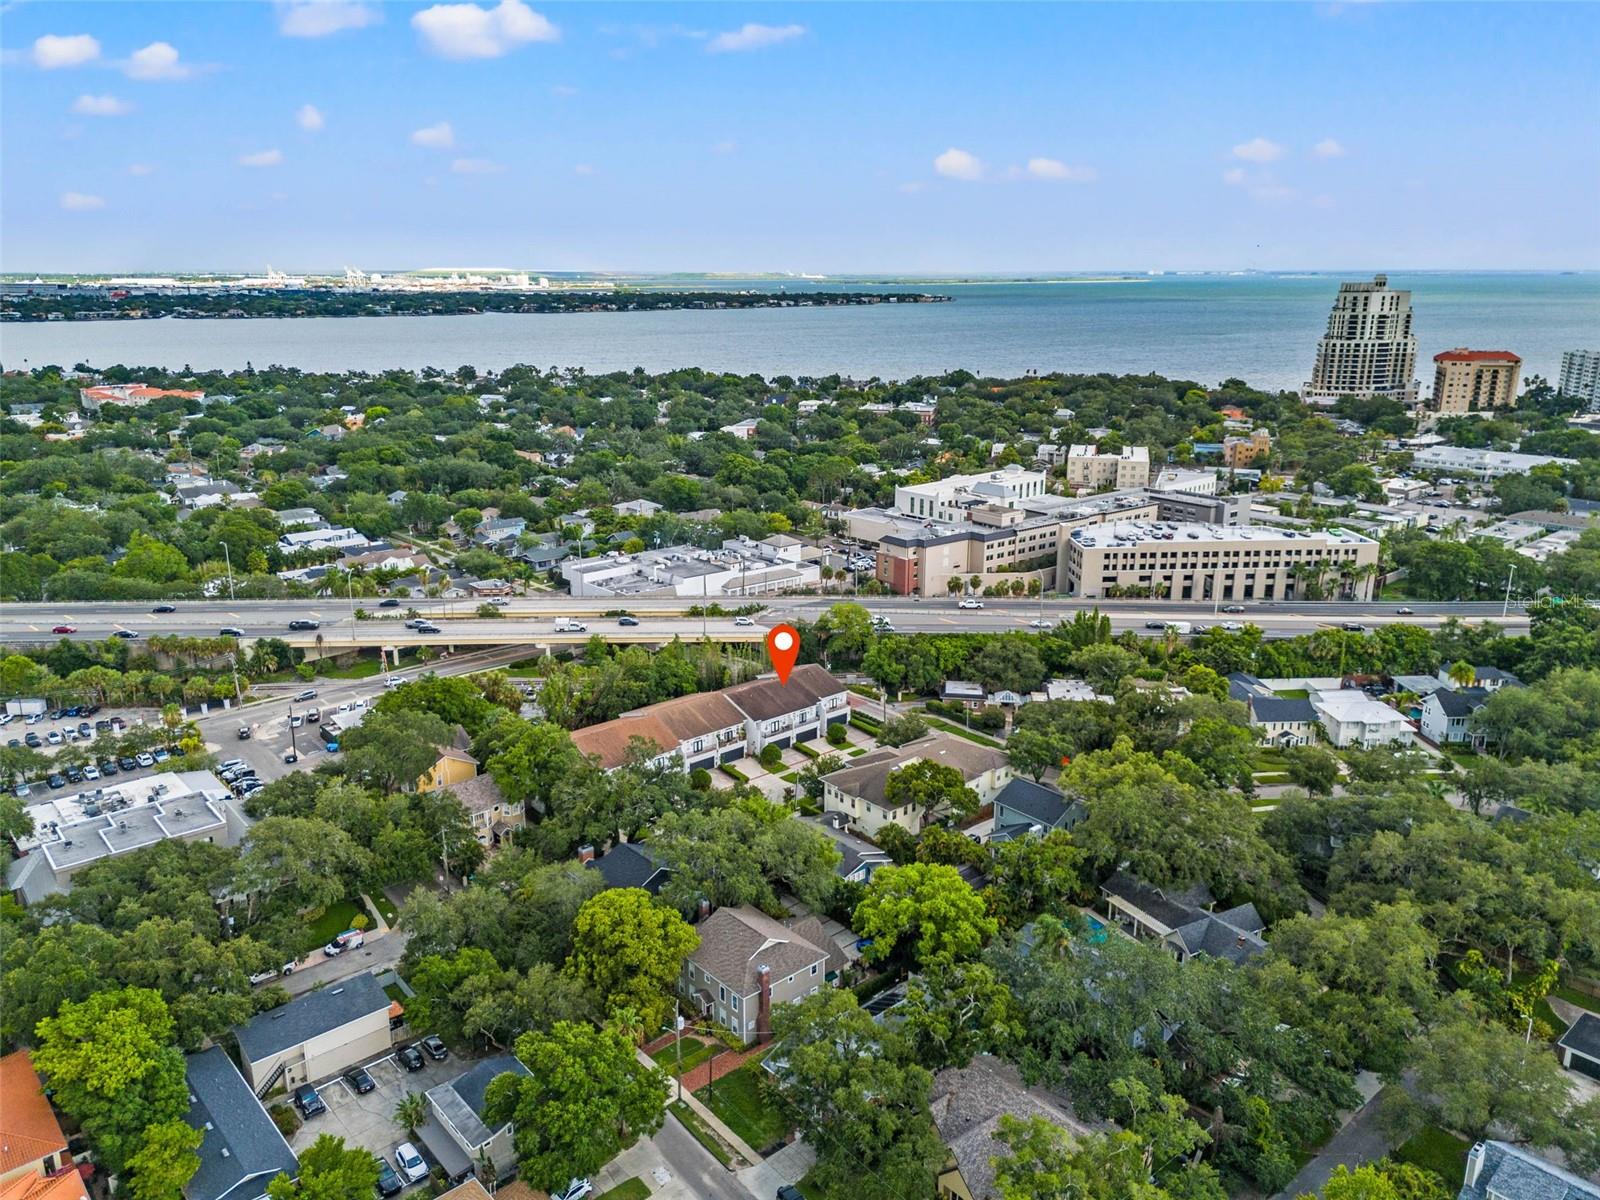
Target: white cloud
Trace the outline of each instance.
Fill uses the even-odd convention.
[[[268,149],[239,156],[237,160],[238,164],[245,167],[256,168],[274,167],[282,164],[284,157],[281,151],[277,149]]]
[[[1343,157],[1348,154],[1347,148],[1337,140],[1332,138],[1325,138],[1317,143],[1313,148],[1313,154],[1320,158],[1334,158]]]
[[[463,157],[455,159],[451,164],[451,171],[458,174],[477,175],[497,174],[505,170],[503,165],[488,159]]]
[[[532,42],[551,42],[559,40],[560,32],[554,24],[519,0],[501,0],[493,9],[486,9],[475,3],[436,4],[413,15],[411,22],[432,53],[451,59],[476,59],[501,57],[519,45]]]
[[[364,28],[381,22],[383,16],[375,6],[348,0],[281,0],[277,5],[280,33],[286,37],[307,38],[318,38],[349,30]]]
[[[93,95],[85,94],[79,96],[71,107],[71,112],[78,115],[102,117],[113,117],[125,115],[132,111],[132,105],[111,95]]]
[[[73,35],[43,35],[35,40],[31,54],[32,60],[37,67],[47,70],[79,66],[99,58],[101,47],[97,39],[87,34]]]
[[[1046,157],[1033,157],[1028,160],[1026,168],[1028,175],[1038,179],[1080,183],[1095,182],[1098,178],[1098,172],[1094,167],[1071,165]]]
[[[746,23],[737,30],[722,32],[711,38],[706,47],[708,53],[740,52],[764,48],[803,36],[806,32],[806,26],[798,24],[776,26],[753,23]]]
[[[433,125],[421,128],[413,132],[410,139],[413,144],[433,149],[449,149],[455,145],[453,130],[448,121],[442,121]]]
[[[581,163],[574,166],[574,174],[584,177],[595,175],[595,168],[589,164]]]
[[[95,195],[69,191],[61,194],[60,199],[60,206],[67,211],[92,211],[104,208],[105,204],[105,198]]]
[[[1236,167],[1225,170],[1222,174],[1222,181],[1232,186],[1242,186],[1246,181],[1246,173],[1244,169]]]
[[[148,176],[154,173],[155,169],[154,165],[143,163],[136,163],[128,165],[128,174],[136,176]]]
[[[169,81],[187,79],[193,72],[190,66],[181,62],[179,52],[171,44],[164,42],[155,42],[131,54],[122,69],[129,78],[142,81]]]
[[[1262,163],[1275,161],[1283,157],[1285,151],[1284,147],[1263,137],[1257,137],[1231,148],[1233,157],[1246,161]]]
[[[966,151],[952,147],[937,156],[933,161],[935,171],[945,177],[967,181],[974,181],[981,178],[986,168],[980,159]]]
[[[296,112],[295,116],[296,122],[301,129],[311,132],[321,131],[325,124],[325,118],[319,109],[313,105],[308,103],[301,106]]]

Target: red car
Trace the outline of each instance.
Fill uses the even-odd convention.
[[[53,627],[52,633],[59,634],[71,634],[77,632],[76,627],[69,625],[63,624]]]

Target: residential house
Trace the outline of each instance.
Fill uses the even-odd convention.
[[[776,677],[766,677],[725,689],[720,693],[746,718],[747,748],[750,755],[757,755],[768,744],[786,747],[825,735],[828,725],[848,723],[848,694],[845,686],[818,664],[804,664],[794,668],[786,683],[780,684]]]
[[[626,516],[649,517],[662,510],[664,506],[658,503],[645,499],[637,499],[612,505],[613,510],[620,515]]]
[[[327,529],[331,526],[314,507],[296,507],[277,511],[276,517],[283,529]]]
[[[453,731],[451,741],[439,748],[439,755],[434,764],[416,782],[414,790],[418,792],[428,792],[452,788],[476,778],[479,762],[470,752],[471,738],[462,727],[456,726]]]
[[[815,917],[806,921],[817,928],[791,928],[748,906],[719,909],[698,923],[700,943],[684,965],[679,988],[700,1014],[731,1030],[747,1045],[767,1040],[771,1033],[771,1011],[776,1005],[799,1000],[830,984],[827,942]]]
[[[1241,965],[1266,952],[1266,945],[1260,935],[1266,924],[1250,902],[1217,914],[1209,910],[1214,901],[1204,884],[1187,889],[1157,888],[1124,871],[1115,872],[1100,888],[1106,902],[1108,919],[1135,938],[1161,940],[1183,961],[1202,954]]]
[[[329,441],[341,441],[346,435],[347,431],[344,425],[338,424],[330,424],[317,427],[309,431],[307,436]]]
[[[635,842],[623,842],[614,846],[598,859],[592,846],[579,847],[579,862],[602,875],[608,888],[641,888],[656,896],[665,885],[672,871],[663,865],[647,845]]]
[[[0,1057],[0,1185],[7,1185],[20,1178],[43,1178],[69,1164],[68,1144],[26,1049],[20,1049]]]
[[[1002,1117],[1009,1115],[1021,1120],[1041,1119],[1079,1137],[1091,1131],[1071,1116],[1044,1089],[1026,1087],[1015,1066],[985,1053],[975,1056],[966,1067],[944,1069],[934,1076],[930,1097],[930,1111],[940,1135],[950,1150],[950,1161],[937,1177],[937,1193],[941,1200],[997,1200],[1001,1193],[995,1184],[995,1160],[1011,1153],[997,1135]]]
[[[255,493],[246,493],[237,485],[227,481],[209,480],[187,483],[179,483],[174,489],[175,500],[182,507],[189,510],[199,510],[235,502],[245,495],[255,499]]]
[[[82,1171],[93,1168],[66,1170],[54,1176],[43,1176],[32,1174],[21,1174],[8,1182],[0,1183],[0,1200],[88,1200],[88,1191]]]
[[[947,703],[959,703],[971,709],[983,708],[986,697],[985,689],[980,683],[969,681],[950,679],[942,683],[940,691],[940,700]]]
[[[318,551],[328,549],[364,549],[370,545],[370,540],[364,535],[350,527],[326,527],[318,529],[308,529],[283,533],[278,540],[278,547],[285,555],[304,550]]]
[[[185,1069],[189,1100],[186,1122],[202,1134],[198,1169],[183,1189],[185,1200],[258,1200],[266,1194],[267,1184],[281,1173],[293,1178],[298,1174],[297,1158],[222,1046],[185,1056]]]
[[[370,974],[362,972],[321,989],[308,992],[276,1008],[265,1011],[235,1029],[245,1079],[259,1097],[281,1082],[287,1088],[322,1079],[390,1052],[391,1000]]]
[[[467,813],[475,837],[480,844],[486,846],[498,846],[514,832],[525,825],[525,813],[523,805],[508,801],[491,774],[485,773],[450,785],[450,789]]]
[[[1041,835],[1057,830],[1072,829],[1088,815],[1088,808],[1080,799],[1069,800],[1056,789],[1023,778],[1013,778],[993,796],[994,820],[990,841],[1005,841],[1030,834]]]
[[[724,691],[681,697],[639,709],[608,722],[575,731],[571,738],[582,754],[598,758],[602,769],[613,770],[626,762],[630,747],[637,738],[658,751],[649,761],[664,766],[676,761],[682,771],[713,767],[746,756],[746,716],[729,701]]]
[[[1558,1166],[1522,1147],[1499,1141],[1488,1141],[1475,1144],[1468,1154],[1463,1182],[1456,1200],[1600,1200],[1600,1186]]]
[[[849,821],[843,813],[832,813],[819,823],[821,828],[834,842],[841,857],[835,873],[845,882],[868,883],[876,870],[884,866],[893,865],[893,861],[885,851],[850,832],[844,827]]]
[[[513,1125],[509,1121],[492,1128],[485,1117],[485,1095],[492,1079],[507,1073],[528,1077],[532,1074],[514,1055],[504,1054],[482,1060],[456,1079],[426,1091],[430,1117],[418,1130],[419,1138],[451,1180],[474,1174],[481,1164],[487,1164],[495,1179],[504,1180],[516,1167]]]
[[[484,548],[497,549],[513,545],[526,529],[526,519],[519,517],[495,517],[482,520],[470,536],[472,544]]]
[[[1357,746],[1368,748],[1386,744],[1402,744],[1410,740],[1411,727],[1397,710],[1371,698],[1358,689],[1316,692],[1311,702],[1329,742],[1340,748]]]
[[[109,404],[127,407],[139,407],[157,399],[174,397],[203,402],[206,395],[203,391],[175,389],[164,389],[142,383],[119,383],[82,388],[79,392],[81,406],[90,411],[97,411],[102,405]]]
[[[718,431],[743,440],[752,440],[756,435],[758,421],[752,417],[729,425],[722,426]]]
[[[1486,702],[1491,692],[1481,687],[1461,688],[1442,687],[1427,696],[1420,705],[1420,729],[1423,735],[1437,745],[1470,743],[1481,748],[1484,738],[1471,730],[1471,718]]]
[[[913,804],[890,805],[885,796],[890,775],[896,770],[922,759],[958,769],[968,787],[977,793],[980,803],[989,803],[1011,780],[1011,772],[1006,753],[942,732],[936,732],[898,748],[880,747],[852,760],[846,766],[824,777],[823,807],[826,814],[839,814],[871,838],[886,824],[896,824],[914,834],[920,833],[926,819],[922,810]]]
[[[1045,681],[1042,692],[1032,694],[1029,699],[1040,702],[1052,701],[1112,703],[1114,698],[1109,695],[1096,693],[1091,685],[1082,680],[1072,679],[1051,679]]]
[[[1256,730],[1259,741],[1281,748],[1306,745],[1314,739],[1318,715],[1308,696],[1292,697],[1280,696],[1255,676],[1240,671],[1229,674],[1229,698],[1243,702],[1247,707],[1251,726]]]
[[[514,585],[509,581],[498,578],[488,578],[472,581],[467,584],[468,595],[475,598],[504,597],[512,595],[514,591]]]
[[[1556,1041],[1558,1055],[1564,1068],[1583,1074],[1593,1079],[1600,1080],[1600,1015],[1586,1011],[1580,1013],[1577,1019]]]
[[[1512,673],[1493,666],[1473,666],[1473,680],[1466,686],[1483,689],[1487,692],[1495,692],[1506,686],[1523,687],[1521,680]],[[1437,679],[1441,687],[1460,687],[1451,677],[1449,664],[1438,670]]]

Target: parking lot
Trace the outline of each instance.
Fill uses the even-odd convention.
[[[362,1096],[340,1076],[316,1085],[328,1111],[308,1119],[288,1142],[298,1156],[324,1132],[344,1138],[346,1145],[363,1147],[394,1165],[393,1150],[401,1143],[410,1139],[426,1159],[428,1154],[418,1139],[410,1138],[396,1123],[393,1115],[398,1102],[410,1092],[421,1092],[454,1079],[472,1067],[474,1059],[462,1060],[454,1054],[440,1063],[425,1057],[422,1070],[407,1072],[392,1054],[364,1065],[376,1084],[375,1089]]]

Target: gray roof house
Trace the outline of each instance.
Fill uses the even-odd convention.
[[[516,1164],[513,1127],[510,1121],[491,1129],[484,1117],[485,1096],[490,1082],[505,1072],[530,1077],[528,1069],[513,1055],[505,1054],[482,1060],[456,1079],[426,1091],[431,1116],[418,1130],[419,1137],[452,1179],[471,1171],[486,1157],[493,1166],[497,1179],[510,1175]]]
[[[362,972],[322,989],[309,992],[277,1008],[262,1012],[235,1029],[244,1075],[258,1096],[264,1094],[281,1079],[286,1087],[319,1080],[389,1052],[391,1043],[389,1019],[391,1000],[370,973]]]
[[[296,1156],[221,1046],[186,1056],[185,1067],[190,1106],[185,1120],[203,1136],[198,1152],[200,1166],[183,1190],[185,1200],[256,1200],[265,1194],[267,1184],[281,1172],[295,1178],[298,1171]]]
[[[1600,1081],[1600,1017],[1591,1012],[1581,1012],[1577,1019],[1556,1042],[1558,1054],[1564,1067]]]
[[[790,927],[748,906],[718,909],[697,924],[701,942],[686,961],[680,980],[680,990],[704,1014],[736,1033],[747,1045],[770,1038],[772,1007],[800,999],[830,984],[830,941],[814,917]]]
[[[1319,718],[1309,697],[1280,697],[1258,678],[1245,672],[1233,672],[1228,675],[1229,698],[1247,704],[1251,726],[1256,729],[1258,740],[1280,747],[1308,744],[1311,740]]]
[[[607,888],[642,888],[652,895],[658,895],[671,873],[646,846],[639,843],[620,843],[598,858],[593,857],[593,847],[580,847],[579,856],[588,868],[598,871],[605,879]]]
[[[1497,1140],[1475,1144],[1468,1154],[1464,1179],[1457,1200],[1600,1200],[1600,1187],[1520,1147]]]
[[[1266,925],[1252,904],[1247,903],[1217,914],[1208,909],[1215,902],[1203,884],[1185,890],[1156,888],[1126,872],[1117,871],[1100,887],[1107,904],[1107,917],[1134,937],[1159,939],[1172,948],[1181,962],[1202,954],[1241,965],[1267,951],[1260,933]]]
[[[1491,693],[1483,687],[1472,687],[1460,689],[1442,687],[1427,696],[1420,706],[1420,732],[1435,744],[1456,743],[1472,743],[1481,745],[1483,738],[1471,730],[1471,718],[1487,701]]]
[[[993,797],[994,813],[994,829],[990,841],[1004,841],[1036,831],[1042,833],[1074,827],[1088,815],[1087,806],[1080,800],[1068,800],[1062,793],[1050,787],[1021,778],[1013,778]]]
[[[989,1055],[977,1055],[965,1068],[948,1068],[935,1075],[930,1096],[931,1115],[954,1160],[938,1177],[938,1195],[956,1200],[992,1200],[1000,1194],[994,1184],[994,1160],[1009,1153],[1005,1145],[996,1138],[1001,1117],[1008,1114],[1021,1119],[1040,1118],[1079,1137],[1090,1132],[1042,1089],[1026,1087],[1015,1067]]]

